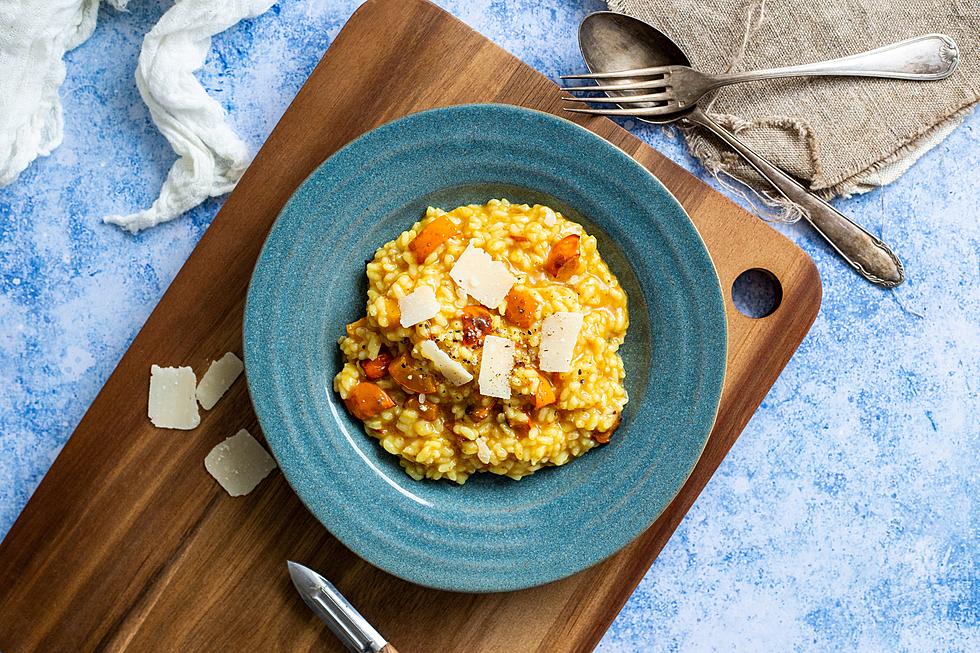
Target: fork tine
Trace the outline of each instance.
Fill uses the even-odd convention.
[[[562,87],[560,90],[567,92],[591,92],[608,91],[631,90],[654,90],[668,87],[670,83],[667,78],[618,84],[584,86]]]
[[[672,100],[674,97],[672,90],[660,93],[610,97],[586,97],[562,96],[560,99],[571,102],[585,102],[603,104],[629,104],[641,102],[664,101]]]
[[[612,72],[590,73],[581,73],[566,75],[562,75],[560,79],[603,79],[621,77],[630,77],[650,75],[662,75],[670,72],[670,66],[660,66]]]
[[[656,107],[624,109],[589,109],[571,108],[563,107],[564,111],[584,114],[610,116],[631,116],[640,117],[660,115],[679,111],[676,106],[665,105]]]

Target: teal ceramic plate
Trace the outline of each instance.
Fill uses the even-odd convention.
[[[245,363],[250,392],[265,436],[290,484],[314,515],[353,552],[388,572],[422,585],[451,590],[484,592],[520,589],[556,580],[595,564],[623,547],[649,526],[677,494],[698,460],[714,421],[722,387],[726,357],[726,320],[718,278],[702,241],[682,207],[652,175],[617,148],[583,128],[550,115],[509,106],[488,104],[450,107],[410,115],[369,132],[334,154],[297,189],[274,225],[258,261],[248,293],[244,324]],[[337,342],[346,324],[362,316],[366,299],[365,263],[379,246],[414,224],[429,204],[447,209],[500,197],[519,203],[546,203],[582,224],[598,238],[600,251],[628,294],[631,325],[622,352],[630,401],[611,443],[563,466],[543,469],[519,481],[483,474],[474,475],[463,487],[447,481],[413,481],[347,411],[332,389],[332,379],[342,364]]]

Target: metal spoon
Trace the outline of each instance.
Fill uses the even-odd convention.
[[[867,280],[884,287],[895,287],[905,280],[904,269],[899,259],[886,244],[808,190],[789,175],[760,156],[731,133],[716,123],[695,104],[678,112],[660,116],[638,119],[654,124],[665,124],[679,121],[699,125],[709,130],[742,156],[759,174],[770,182],[783,196],[801,207],[805,218],[847,263]],[[640,20],[614,12],[602,11],[589,14],[579,26],[579,44],[587,67],[593,72],[606,72],[669,65],[691,65],[688,57],[677,44],[657,29]],[[621,96],[635,94],[628,91],[606,93]],[[641,81],[641,78],[622,78],[622,82]]]

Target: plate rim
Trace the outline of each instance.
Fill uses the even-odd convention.
[[[381,570],[414,584],[446,591],[478,593],[521,590],[560,580],[590,568],[617,554],[648,530],[666,511],[678,497],[699,463],[716,424],[728,371],[728,337],[730,328],[724,292],[714,259],[695,223],[675,195],[654,173],[619,146],[580,124],[551,113],[511,104],[478,102],[440,106],[402,115],[368,129],[335,150],[315,167],[292,191],[273,222],[260,249],[247,289],[242,322],[243,355],[247,388],[263,435],[267,432],[258,408],[257,394],[249,369],[249,341],[247,330],[258,269],[273,239],[277,227],[305,186],[335,158],[369,138],[378,130],[425,115],[438,114],[459,110],[486,109],[539,115],[548,120],[573,127],[597,143],[597,147],[607,146],[616,151],[626,164],[644,171],[686,219],[710,265],[714,281],[710,290],[720,310],[722,331],[719,358],[723,361],[718,379],[716,396],[711,397],[714,404],[710,421],[700,447],[675,491],[656,515],[639,531],[627,539],[620,538],[615,548],[575,568],[556,573],[544,574],[546,578],[525,582],[492,582],[500,578],[484,579],[477,583],[442,583],[430,578],[424,581],[371,556],[359,542],[353,541],[329,527],[289,476],[270,438],[265,439],[292,490],[315,519],[334,537],[353,553]],[[357,435],[370,438],[361,428]]]

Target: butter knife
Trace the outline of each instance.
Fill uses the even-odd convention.
[[[329,628],[340,641],[353,653],[397,653],[396,649],[389,643],[371,625],[347,600],[332,583],[316,572],[298,563],[287,561],[289,574],[292,582],[306,604]]]

